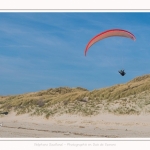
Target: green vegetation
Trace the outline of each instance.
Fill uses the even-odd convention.
[[[53,115],[66,113],[73,114],[79,114],[87,116],[88,115],[94,115],[105,112],[109,113],[120,114],[131,114],[150,113],[150,75],[146,75],[144,76],[138,77],[125,84],[120,84],[109,87],[91,91],[89,91],[83,88],[77,87],[78,88],[61,87],[53,89],[50,89],[32,93],[28,93],[20,95],[10,96],[0,96],[0,112],[5,111],[15,111],[17,115],[21,114],[28,113],[32,115],[43,115],[47,118]]]

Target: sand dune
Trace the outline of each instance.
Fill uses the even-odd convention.
[[[2,126],[0,126],[0,138],[19,137],[26,138],[24,137],[37,138],[54,138],[58,137],[59,138],[63,138],[68,137],[66,138],[77,137],[84,138],[88,137],[90,138],[94,137],[105,138],[139,138],[137,137],[141,138],[150,137],[150,115],[122,115],[102,114],[94,116],[86,117],[75,115],[66,115],[66,114],[59,116],[56,115],[47,119],[44,118],[46,117],[38,116],[31,116],[27,114],[15,116],[17,115],[13,112],[5,116],[4,115],[0,117],[0,124],[2,124]]]

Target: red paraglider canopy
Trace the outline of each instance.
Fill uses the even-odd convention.
[[[85,57],[88,50],[92,45],[101,40],[105,38],[112,37],[113,36],[117,36],[131,38],[132,40],[136,40],[135,36],[131,33],[128,31],[120,29],[110,29],[112,30],[107,30],[93,37],[88,43],[85,50]]]

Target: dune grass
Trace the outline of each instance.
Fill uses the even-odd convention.
[[[0,111],[15,111],[17,115],[21,114],[28,113],[32,115],[44,115],[47,119],[51,116],[57,114],[61,114],[65,113],[74,114],[86,115],[84,116],[94,115],[107,112],[107,113],[120,114],[133,114],[150,113],[150,75],[146,75],[144,76],[138,77],[124,84],[120,84],[105,88],[98,89],[91,91],[89,91],[83,88],[77,87],[78,88],[61,87],[53,89],[50,89],[32,93],[28,93],[19,95],[11,96],[0,96]]]

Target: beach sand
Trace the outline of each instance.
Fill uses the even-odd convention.
[[[17,115],[13,112],[12,112],[7,115],[1,115],[0,118],[0,138],[93,138],[130,138],[149,138],[150,136],[150,115],[121,115],[105,114],[101,114],[94,116],[87,117],[83,116],[75,115],[71,115],[65,114],[60,116],[58,115],[51,117],[50,116],[48,120],[42,116],[30,116],[29,114]]]

